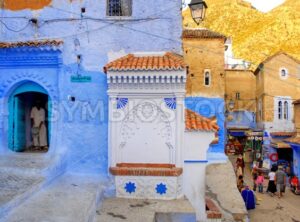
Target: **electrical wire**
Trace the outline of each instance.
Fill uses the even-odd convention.
[[[15,30],[9,27],[6,23],[1,20],[0,19],[0,23],[3,24],[3,25],[6,29],[10,31],[18,33],[16,32],[19,32],[24,31],[30,24],[29,20],[26,25],[22,28],[18,30]]]
[[[141,30],[136,29],[131,27],[129,27],[123,24],[117,24],[118,22],[139,21],[149,21],[155,19],[161,19],[159,18],[149,18],[151,17],[141,19],[131,20],[132,19],[126,20],[115,20],[111,23],[110,20],[90,17],[77,13],[72,12],[62,9],[51,6],[48,6],[56,10],[62,11],[68,13],[80,16],[82,17],[80,18],[73,19],[75,18],[45,20],[44,22],[45,24],[47,23],[63,21],[70,21],[88,19],[96,21],[99,21],[107,23],[109,25],[99,27],[95,29],[91,30],[87,30],[83,32],[70,35],[63,36],[57,37],[51,37],[54,39],[58,39],[72,37],[79,35],[96,31],[100,30],[110,25],[117,25],[121,28],[124,28],[135,32],[139,32],[139,33],[168,41],[176,42],[181,44],[182,42],[176,39],[173,39],[162,36],[157,34],[151,33]],[[200,49],[204,51],[224,56],[224,53],[220,53],[213,51],[212,51],[204,46],[198,47],[193,45],[191,47]],[[300,75],[295,75],[291,73],[289,73],[290,76],[294,76],[298,78],[299,76]],[[45,40],[45,38],[37,38],[39,39],[34,39],[37,40]],[[160,12],[160,13],[171,9],[167,7],[167,9]],[[257,68],[262,71],[263,70],[262,66]],[[30,24],[26,24],[28,25],[22,29],[21,30],[21,31],[25,29]],[[227,56],[227,58],[235,59],[236,58],[232,57]],[[255,65],[255,64],[251,62],[247,62],[250,64]],[[20,30],[11,30],[17,32],[15,31],[20,32]],[[285,81],[286,84],[291,84],[289,83]],[[171,8],[174,8],[178,6],[172,7]],[[4,24],[6,28],[8,27]],[[188,46],[190,45],[184,44]],[[46,38],[49,39],[50,37]],[[295,86],[298,87],[300,86]]]

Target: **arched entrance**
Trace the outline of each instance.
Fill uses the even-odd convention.
[[[10,96],[8,102],[9,119],[8,134],[8,146],[10,150],[17,152],[22,152],[32,150],[36,150],[47,151],[48,149],[50,138],[50,122],[48,120],[51,115],[51,101],[49,96],[46,90],[39,85],[33,82],[26,82],[14,90],[14,91]],[[33,121],[37,122],[37,116],[45,116],[41,119],[44,119],[44,126],[38,125],[42,127],[38,127]],[[41,115],[39,110],[44,110],[45,115]],[[39,107],[38,112],[33,110],[34,107]],[[41,122],[40,118],[38,121]]]

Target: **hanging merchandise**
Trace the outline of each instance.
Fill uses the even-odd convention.
[[[278,160],[278,154],[276,153],[270,154],[270,157],[269,157],[272,162],[277,162]]]

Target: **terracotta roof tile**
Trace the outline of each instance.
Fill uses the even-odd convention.
[[[186,109],[185,114],[185,122],[186,130],[189,131],[211,131],[215,132],[219,130],[219,128],[215,121],[212,120],[204,117],[190,110]]]
[[[210,39],[214,38],[218,38],[225,39],[226,37],[226,36],[216,32],[210,31],[212,30],[204,29],[185,29],[182,34],[182,38],[210,38]]]
[[[300,99],[297,100],[293,102],[294,106],[296,104],[300,104]]]
[[[149,56],[145,55],[141,55],[129,54],[125,56],[111,62],[107,64],[104,68],[104,72],[111,71],[124,71],[147,70],[183,70],[186,66],[184,62],[183,57],[174,53],[168,52],[167,53],[160,55],[153,55]]]
[[[35,41],[17,42],[0,42],[0,48],[9,48],[26,47],[32,47],[49,46],[58,46],[62,44],[64,42],[60,40],[44,40],[42,41]]]
[[[297,133],[293,132],[273,132],[269,134],[273,137],[275,136],[280,137],[290,137],[295,135]]]
[[[264,64],[268,62],[274,58],[280,55],[284,55],[295,61],[296,63],[300,63],[300,60],[297,59],[290,55],[285,52],[281,51],[280,51],[276,53],[271,56],[267,57],[263,62],[260,63],[263,64]]]
[[[164,177],[175,176],[179,176],[183,173],[183,169],[182,168],[178,168],[174,165],[170,164],[158,164],[136,163],[122,163],[116,165],[118,166],[114,167],[110,167],[110,170],[109,168],[111,174],[117,176],[159,176]]]

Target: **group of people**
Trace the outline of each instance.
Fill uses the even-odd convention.
[[[268,186],[266,192],[271,194],[269,195],[274,196],[275,193],[278,193],[278,198],[282,197],[284,192],[285,192],[286,182],[286,174],[283,170],[283,166],[273,166],[271,169],[270,173],[268,175],[269,183],[268,181]],[[254,164],[253,168],[252,169],[251,174],[253,181],[253,191],[256,191],[258,189],[259,194],[264,192],[264,187],[263,185],[265,181],[265,177],[263,173],[258,171],[258,167]],[[237,186],[240,192],[241,192],[245,185],[243,177],[244,175],[244,170],[245,164],[242,155],[239,155],[239,156],[236,161],[236,174],[238,179],[237,180]]]
[[[244,160],[242,155],[239,155],[236,161],[237,188],[241,193],[246,205],[247,209],[254,209],[256,204],[256,200],[255,193],[258,190],[259,193],[264,193],[265,174],[261,173],[255,163],[252,169],[251,174],[253,182],[253,190],[251,190],[249,186],[247,186],[244,180],[244,171],[245,165]],[[266,192],[273,196],[277,194],[278,198],[282,197],[285,191],[286,183],[286,174],[283,170],[283,166],[273,166],[268,176],[268,184]]]
[[[271,169],[271,171],[268,176],[269,177],[269,181],[268,185],[267,192],[269,192],[271,196],[275,196],[273,195],[277,192],[279,198],[281,198],[282,197],[284,192],[285,192],[286,182],[286,175],[284,171],[282,166],[279,166],[277,170],[276,168],[278,167],[274,166]]]

